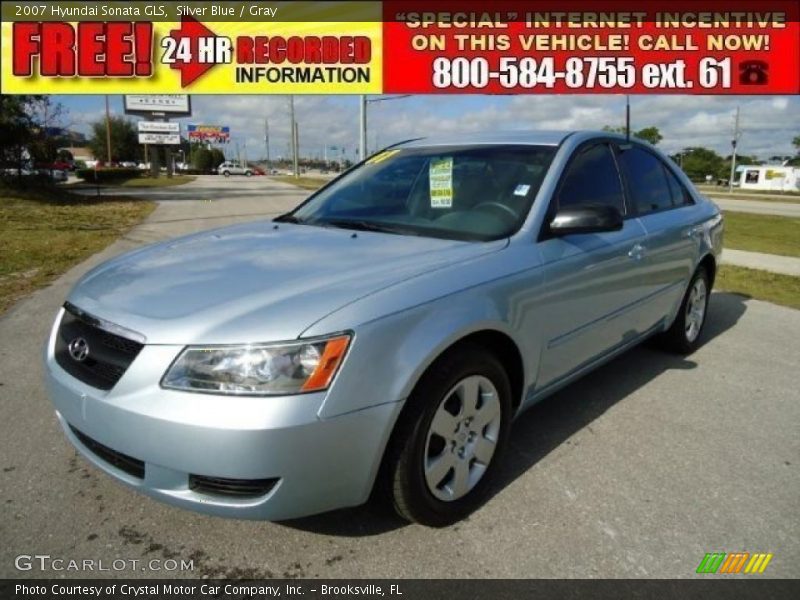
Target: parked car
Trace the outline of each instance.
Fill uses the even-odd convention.
[[[36,170],[38,174],[43,176],[48,177],[53,181],[59,183],[68,181],[68,174],[66,170],[44,168]]]
[[[243,518],[286,519],[363,503],[379,485],[403,518],[438,527],[465,517],[487,498],[515,416],[584,374],[652,336],[670,350],[688,354],[699,346],[721,249],[723,224],[719,208],[701,196],[678,167],[649,144],[604,132],[543,133],[517,132],[416,140],[390,147],[314,193],[298,208],[267,223],[245,223],[157,244],[116,258],[88,272],[71,291],[52,328],[45,359],[49,393],[67,438],[93,464],[128,486],[172,504],[215,515]]]
[[[58,170],[67,171],[74,170],[74,161],[70,161],[56,160],[50,165],[43,165],[49,168]]]
[[[248,177],[253,176],[253,170],[250,168],[234,162],[227,161],[220,164],[217,168],[217,172],[223,176],[228,177],[231,175],[244,175]]]

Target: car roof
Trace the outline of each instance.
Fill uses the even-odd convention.
[[[597,137],[625,140],[625,136],[607,131],[543,130],[515,130],[513,131],[484,131],[437,135],[412,139],[399,144],[394,147],[413,148],[423,148],[433,146],[466,145],[487,145],[500,144],[558,146],[567,138],[576,134],[582,141]]]
[[[517,131],[489,131],[447,134],[419,138],[404,142],[401,146],[410,148],[447,145],[482,144],[513,144],[557,146],[573,131],[522,130]]]

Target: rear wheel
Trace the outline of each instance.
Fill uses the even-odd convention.
[[[246,171],[245,174],[246,177],[250,177],[252,174],[252,172],[250,171]]]
[[[662,345],[668,350],[682,354],[688,354],[696,350],[699,345],[700,335],[706,320],[710,292],[709,277],[705,267],[699,267],[695,273],[689,285],[674,323],[661,337]]]
[[[389,450],[389,466],[390,492],[396,512],[408,520],[431,526],[445,526],[460,520],[480,506],[491,486],[491,481],[508,439],[511,414],[511,391],[507,374],[497,358],[479,346],[464,344],[439,359],[425,374],[410,398]]]

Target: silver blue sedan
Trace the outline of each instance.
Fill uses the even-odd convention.
[[[722,242],[722,219],[716,206],[700,196],[677,166],[648,144],[612,134],[584,132],[516,132],[414,140],[385,149],[329,183],[292,212],[274,219],[203,232],[136,250],[93,269],[75,286],[55,320],[45,354],[48,389],[66,436],[87,459],[118,480],[153,497],[186,508],[228,517],[281,520],[363,503],[378,486],[405,519],[439,527],[465,517],[485,499],[507,443],[513,416],[589,371],[652,336],[673,352],[691,353],[700,342]]]

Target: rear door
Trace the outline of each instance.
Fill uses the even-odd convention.
[[[618,231],[553,237],[543,230],[539,244],[543,264],[543,289],[540,317],[544,334],[542,358],[537,383],[538,389],[554,383],[628,340],[637,338],[640,331],[639,324],[631,321],[630,314],[646,294],[646,287],[642,280],[641,252],[646,238],[644,228],[627,207],[613,149],[608,143],[593,142],[578,149],[566,169],[549,209],[548,224],[559,208],[571,205],[602,204],[615,206],[625,216],[623,228]]]
[[[645,229],[647,237],[644,247],[643,266],[645,270],[648,299],[642,315],[650,327],[672,313],[682,295],[698,259],[704,217],[683,185],[673,173],[670,166],[657,155],[645,147],[632,144],[619,146],[618,160],[633,208]]]

